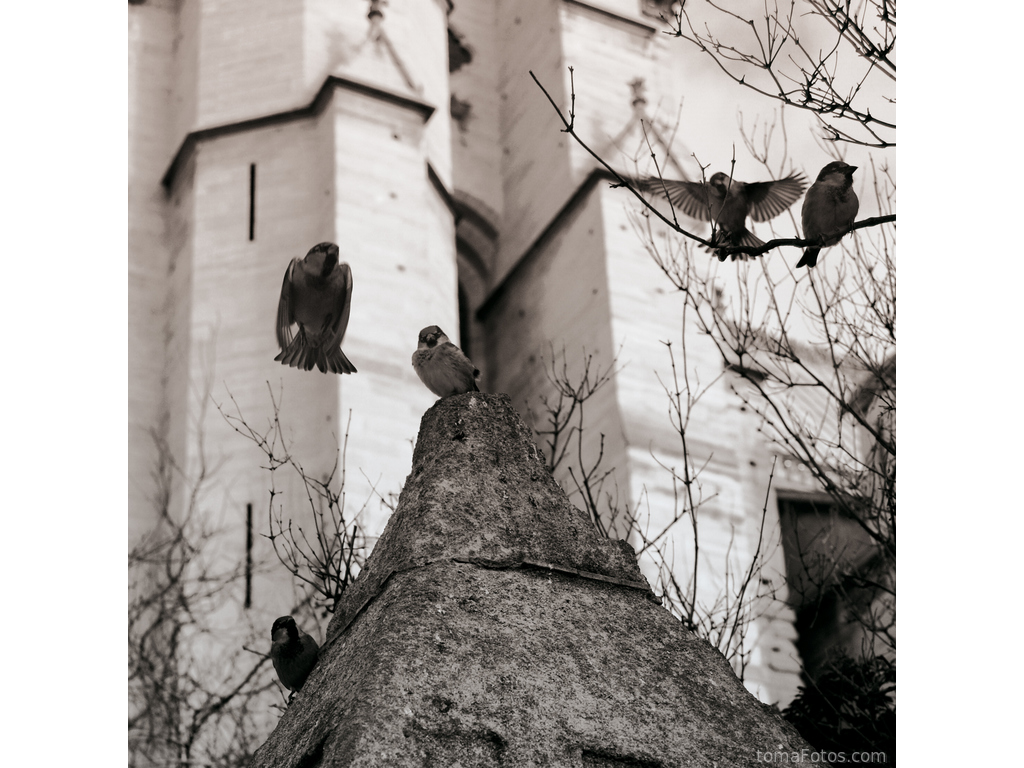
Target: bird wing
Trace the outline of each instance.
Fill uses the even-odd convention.
[[[341,345],[348,326],[351,307],[351,296],[353,284],[351,269],[347,263],[340,263],[332,273],[331,289],[334,294],[331,311],[332,318],[336,318],[330,330],[330,338],[325,344],[326,349],[332,349]]]
[[[801,173],[796,173],[779,180],[751,183],[747,184],[744,191],[749,205],[749,212],[752,219],[758,222],[768,221],[787,210],[803,193],[807,186],[806,180]]]
[[[295,257],[289,264],[284,277],[278,309],[276,329],[277,340],[282,350],[287,349],[293,338],[291,327],[294,321],[293,309],[291,305],[292,283],[294,272],[301,260]]]
[[[479,391],[475,381],[478,371],[470,359],[455,345],[449,341],[437,345],[435,349],[435,363],[428,372],[432,378],[432,382],[444,394],[438,395],[443,397],[452,392],[457,392]]]
[[[703,221],[710,221],[713,215],[717,215],[725,197],[713,186],[705,183],[662,179],[650,177],[643,180],[640,185],[643,189],[657,193],[668,199],[673,206],[679,208],[688,216]]]

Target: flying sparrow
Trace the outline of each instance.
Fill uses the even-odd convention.
[[[690,217],[715,224],[711,240],[714,245],[758,247],[764,243],[745,227],[747,216],[758,222],[770,220],[787,210],[800,196],[806,187],[806,179],[799,172],[782,179],[751,183],[746,183],[732,179],[722,171],[711,176],[707,183],[669,180],[650,177],[639,182],[639,188],[661,194]],[[722,262],[728,254],[709,247]],[[748,260],[749,256],[745,254],[731,254],[731,259]]]
[[[334,243],[324,242],[312,247],[303,259],[293,258],[286,272],[279,302],[276,332],[281,351],[274,359],[285,365],[311,371],[315,365],[323,373],[355,373],[356,369],[343,352],[340,346],[346,332],[351,306],[352,276],[348,263],[338,263],[339,249]],[[291,326],[298,323],[298,334],[293,338]]]

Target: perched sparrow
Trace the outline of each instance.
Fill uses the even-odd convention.
[[[285,687],[294,692],[299,691],[318,660],[319,647],[315,640],[296,626],[294,619],[290,615],[276,619],[272,627],[272,637],[271,658],[278,675]]]
[[[275,358],[283,364],[311,371],[315,365],[321,372],[354,373],[356,369],[343,352],[340,346],[346,331],[351,307],[352,277],[348,263],[338,263],[339,249],[334,243],[323,242],[312,247],[304,259],[294,258],[286,271],[279,303],[276,332],[281,351]],[[291,325],[296,322],[300,328],[293,341]]]
[[[813,240],[826,238],[821,245],[807,248],[797,264],[798,268],[804,266],[815,267],[820,249],[837,244],[842,232],[854,223],[859,207],[859,200],[852,187],[852,175],[857,168],[840,161],[834,161],[824,166],[809,189],[802,207],[802,223],[804,239]]]
[[[412,364],[418,375],[428,389],[441,398],[472,391],[479,391],[476,382],[479,372],[465,354],[455,345],[450,340],[438,326],[434,325],[423,328],[419,334],[417,350],[412,354]]]
[[[806,179],[798,172],[780,180],[746,183],[730,179],[726,173],[717,172],[705,183],[684,181],[664,180],[652,177],[642,180],[639,185],[643,189],[659,193],[689,216],[704,221],[713,221],[717,226],[711,240],[717,245],[758,247],[764,243],[745,227],[748,214],[756,222],[767,221],[784,212],[800,197],[806,187]],[[732,260],[751,258],[745,254],[731,254]],[[726,257],[726,253],[716,250],[715,255],[723,262]]]

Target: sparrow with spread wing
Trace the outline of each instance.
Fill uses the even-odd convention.
[[[659,193],[690,217],[704,221],[711,221],[715,227],[710,241],[715,245],[759,247],[765,243],[746,228],[747,215],[757,222],[768,221],[784,212],[800,197],[806,187],[806,180],[799,171],[783,179],[751,183],[740,182],[721,172],[716,172],[706,183],[685,181],[667,180],[651,177],[642,180],[638,183],[641,189]],[[709,247],[722,262],[727,257],[725,252]],[[746,260],[750,258],[747,254],[731,254],[732,260]]]
[[[271,660],[283,685],[294,693],[300,690],[318,660],[319,646],[313,638],[297,627],[295,620],[290,615],[275,619],[272,628]]]
[[[417,350],[412,354],[412,364],[417,374],[430,391],[441,398],[473,391],[479,391],[476,381],[480,373],[469,358],[455,345],[450,340],[438,326],[434,325],[423,328],[419,334]]]
[[[347,328],[351,306],[352,276],[348,263],[339,263],[339,248],[335,243],[323,242],[312,247],[303,259],[293,258],[286,272],[279,301],[276,331],[281,351],[274,359],[285,365],[311,371],[315,365],[323,373],[353,373],[357,371],[340,347]],[[293,339],[292,324],[298,324],[298,331]]]
[[[857,168],[840,161],[833,161],[824,166],[809,189],[803,204],[801,215],[804,239],[811,240],[822,240],[821,245],[807,248],[797,264],[798,268],[803,266],[814,267],[821,249],[837,244],[841,238],[843,232],[853,224],[859,209],[859,200],[852,187],[852,175]]]

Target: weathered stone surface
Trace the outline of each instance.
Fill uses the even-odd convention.
[[[506,396],[474,393],[441,400],[424,415],[412,469],[395,513],[361,575],[332,621],[319,664],[252,765],[311,768],[315,766],[621,766],[749,766],[758,763],[757,753],[808,748],[792,728],[748,693],[718,652],[683,629],[679,622],[652,600],[627,544],[601,539],[583,513],[571,506],[544,468],[530,434]]]
[[[598,537],[587,515],[570,503],[544,465],[531,434],[505,395],[470,394],[439,400],[424,416],[413,458],[413,469],[402,491],[398,507],[377,544],[368,565],[339,607],[328,633],[329,639],[342,629],[393,573],[435,561],[460,559],[488,565],[549,564],[647,586],[628,544]]]

